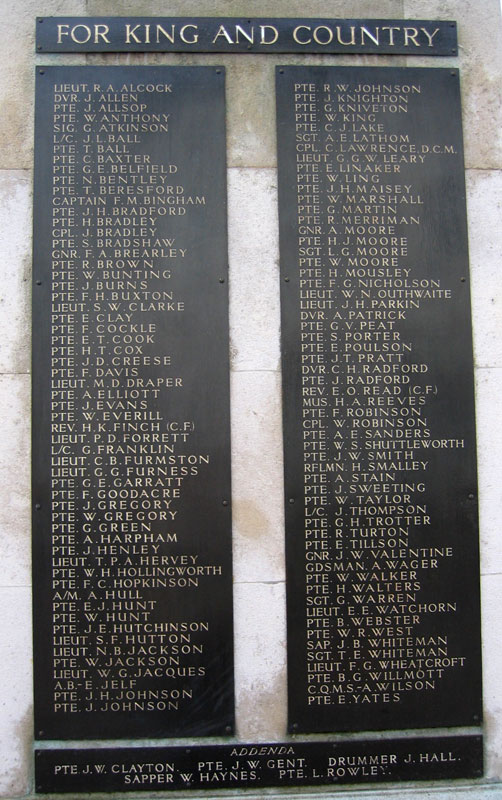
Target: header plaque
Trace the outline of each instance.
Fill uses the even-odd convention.
[[[144,52],[149,51],[168,52],[269,53],[314,53],[335,54],[359,53],[397,55],[457,55],[456,23],[452,21],[424,20],[273,18],[181,17],[47,17],[37,19],[36,44],[38,52]]]

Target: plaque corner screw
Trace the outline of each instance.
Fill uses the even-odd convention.
[[[460,278],[460,281],[464,283],[466,282],[466,278],[465,277],[461,277],[463,278]]]
[[[228,734],[231,734],[232,732],[232,727],[229,725],[228,724],[225,728],[225,732]]]
[[[292,723],[291,728],[292,731],[297,731],[298,729],[298,723]]]
[[[455,70],[452,70],[450,73],[450,75],[454,77],[456,74]],[[456,50],[452,50],[453,54],[455,51]]]
[[[279,72],[280,74],[284,74],[284,69],[280,69]]]
[[[41,69],[40,71],[39,69],[39,74],[42,75],[46,74],[45,73],[45,71]]]
[[[452,48],[451,51],[454,54],[456,54],[456,48]],[[452,72],[452,74],[456,74],[454,73]]]
[[[290,280],[290,278],[289,277],[285,277],[284,280],[285,282],[289,282]]]
[[[290,504],[294,504],[295,503],[295,499],[294,498],[290,498],[289,501]]]
[[[227,506],[229,505],[229,501],[227,500],[223,500],[222,503],[223,506]]]
[[[225,284],[225,279],[223,278],[219,278],[219,283],[223,284],[224,282]]]
[[[37,48],[37,50],[41,51],[43,49],[42,46],[43,45],[38,45]]]
[[[35,505],[35,509],[38,510],[42,509],[41,508],[41,504],[40,503],[36,503]],[[43,733],[42,731],[41,733]]]
[[[39,18],[38,21],[39,23],[43,23],[44,19],[43,18]]]
[[[36,285],[41,285],[42,283],[42,281],[40,280],[36,280]]]
[[[221,69],[216,69],[216,74],[219,74],[217,75],[221,74]]]
[[[43,736],[45,733],[45,731],[43,730],[39,730],[38,733],[39,736]]]

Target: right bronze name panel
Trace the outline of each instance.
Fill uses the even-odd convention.
[[[481,720],[479,573],[473,375],[464,174],[458,71],[449,69],[278,67],[277,90],[287,571],[289,731],[309,732],[477,725]]]

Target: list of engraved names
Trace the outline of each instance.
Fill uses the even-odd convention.
[[[232,721],[231,662],[231,576],[228,495],[228,392],[226,284],[220,274],[226,262],[223,107],[223,75],[214,69],[104,69],[46,70],[38,78],[45,104],[38,121],[39,136],[49,134],[51,147],[50,171],[38,202],[46,204],[51,237],[43,254],[50,284],[50,338],[50,359],[46,357],[47,380],[45,401],[50,407],[50,449],[45,455],[52,502],[50,568],[40,586],[51,654],[39,692],[43,737],[48,725],[59,736],[87,726],[92,735],[131,735],[131,727],[123,729],[125,718],[147,735],[223,731]],[[224,707],[221,717],[206,699],[209,687]],[[213,138],[205,153],[200,146],[205,136]],[[220,440],[216,442],[213,427],[220,428]],[[213,327],[214,343],[206,341]]]
[[[458,106],[449,106],[459,84],[449,70],[297,69],[279,71],[279,147],[284,358],[294,360],[293,387],[285,385],[285,429],[294,444],[286,445],[286,492],[289,499],[288,564],[290,723],[293,729],[412,727],[475,719],[478,709],[477,550],[474,505],[475,482],[471,358],[460,130]],[[296,191],[285,181],[294,170]]]

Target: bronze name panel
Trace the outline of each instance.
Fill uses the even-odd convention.
[[[364,730],[478,724],[481,718],[479,583],[473,375],[462,141],[458,72],[450,69],[406,69],[286,67],[277,70],[283,391],[285,460],[288,632],[289,725],[291,731]]]
[[[36,44],[38,52],[120,52],[128,51],[250,53],[366,53],[394,55],[404,54],[434,56],[457,55],[457,27],[455,21],[380,19],[286,18],[196,17],[39,17],[36,28]]]
[[[35,695],[35,738],[42,739],[189,736],[231,733],[234,725],[232,611],[225,123],[224,70],[217,67],[85,67],[42,67],[37,70],[36,117],[33,316],[33,504]]]
[[[479,777],[483,770],[482,738],[478,736],[445,736],[424,738],[367,740],[344,742],[302,742],[214,745],[210,746],[100,749],[36,750],[36,791],[42,793],[115,792],[187,790],[200,791],[238,788],[332,786],[352,784],[451,779]]]

